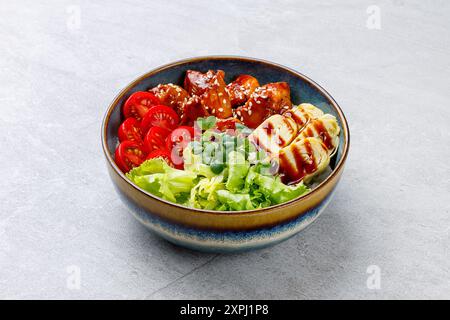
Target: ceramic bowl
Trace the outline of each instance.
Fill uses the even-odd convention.
[[[341,177],[349,148],[349,129],[342,110],[330,95],[314,81],[298,72],[275,63],[251,58],[223,56],[193,58],[176,62],[157,68],[143,75],[128,85],[117,95],[108,108],[103,120],[101,138],[109,174],[118,194],[126,206],[138,221],[157,234],[175,244],[198,250],[216,252],[228,252],[260,248],[278,243],[296,234],[314,221],[326,207],[331,200],[335,189]],[[151,194],[131,183],[114,162],[114,152],[117,145],[117,131],[122,120],[121,109],[122,104],[132,93],[149,89],[161,83],[182,84],[185,73],[189,69],[203,71],[220,69],[225,71],[227,83],[240,74],[249,74],[257,78],[261,84],[272,82],[285,81],[290,85],[292,103],[297,104],[305,102],[314,104],[325,112],[334,115],[338,120],[341,130],[339,147],[331,162],[332,173],[310,193],[288,202],[257,210],[228,212],[194,209],[166,201]]]

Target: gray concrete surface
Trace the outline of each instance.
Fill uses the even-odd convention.
[[[0,298],[70,298],[172,299],[176,298],[295,299],[332,298],[450,298],[450,167],[450,63],[450,3],[446,1],[258,1],[188,1],[46,1],[12,1],[0,0],[0,181]],[[201,254],[176,247],[149,233],[129,215],[115,193],[108,177],[100,146],[100,123],[108,103],[122,87],[139,75],[162,64],[187,57],[208,54],[233,54],[257,57],[278,62],[299,70],[322,84],[342,106],[350,124],[352,143],[346,170],[333,202],[315,224],[297,236],[275,247],[249,253],[226,255]]]

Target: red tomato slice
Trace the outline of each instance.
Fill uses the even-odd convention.
[[[170,153],[165,149],[158,149],[160,150],[155,150],[151,152],[147,155],[146,160],[162,157],[169,165],[173,167],[174,166],[171,160]]]
[[[158,127],[155,126],[150,128],[147,133],[144,140],[144,144],[148,152],[153,152],[151,151],[162,149],[166,149],[165,139],[170,133],[170,131],[164,128]]]
[[[133,117],[140,121],[144,117],[151,106],[158,105],[160,102],[158,98],[153,94],[149,92],[139,91],[132,94],[126,101],[123,108],[123,113],[126,118]]]
[[[141,129],[144,136],[151,127],[156,126],[164,128],[168,130],[173,130],[177,126],[179,122],[179,118],[176,112],[171,108],[167,106],[161,105],[153,106],[148,110],[148,112],[143,119],[141,125]]]
[[[170,156],[171,162],[172,162],[174,167],[178,169],[184,169],[183,151],[184,149],[185,148],[180,145],[174,145],[171,150],[167,151],[170,152]]]
[[[194,136],[194,128],[187,126],[180,126],[170,133],[170,134],[166,139],[166,146],[169,151],[171,155],[171,159],[176,168],[183,169],[184,162],[183,161],[183,151],[190,141],[192,141]]]
[[[123,172],[127,172],[133,168],[139,166],[145,159],[145,153],[140,145],[136,142],[127,140],[120,143],[115,152],[115,162]]]
[[[121,124],[118,131],[118,135],[120,142],[122,142],[128,140],[137,142],[138,144],[142,144],[143,142],[140,126],[140,122],[134,118],[128,118]]]

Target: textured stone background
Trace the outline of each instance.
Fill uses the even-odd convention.
[[[0,0],[0,163],[0,298],[307,298],[450,298],[450,171],[449,167],[450,149],[450,63],[450,5],[448,1],[339,1],[257,1],[215,1],[153,1],[127,1],[120,4],[107,1],[13,1]],[[281,63],[298,70],[316,80],[328,90],[342,106],[350,124],[352,143],[345,173],[331,205],[311,227],[297,236],[275,247],[243,254],[221,255],[203,254],[178,248],[151,235],[129,215],[115,193],[108,177],[100,146],[100,124],[107,105],[119,90],[137,76],[159,65],[187,57],[208,54],[232,54],[258,57]],[[381,289],[369,289],[366,283],[371,264],[381,269]],[[81,276],[79,290],[71,283],[78,270]],[[381,30],[372,28],[379,8]]]

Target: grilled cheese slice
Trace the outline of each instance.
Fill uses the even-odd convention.
[[[298,131],[298,127],[292,118],[277,114],[275,114],[268,118],[255,129],[249,136],[249,140],[257,146],[271,154],[276,154],[283,148],[287,146],[297,137]]]
[[[309,122],[300,132],[294,142],[300,141],[305,138],[310,137],[314,137],[318,138],[323,142],[327,149],[331,155],[337,147],[339,143],[339,138],[340,128],[337,121],[335,117],[329,114],[326,114],[322,116]]]
[[[324,115],[323,111],[311,104],[307,103],[303,103],[288,110],[283,115],[291,118],[295,121],[298,127],[298,131],[302,130],[310,121],[321,117]]]
[[[308,137],[292,143],[280,151],[278,159],[272,157],[272,161],[274,160],[278,162],[278,171],[281,175],[282,182],[291,184],[297,183],[303,180],[305,183],[309,182],[312,178],[325,170],[329,164],[330,158],[327,148],[320,139],[313,137]]]

